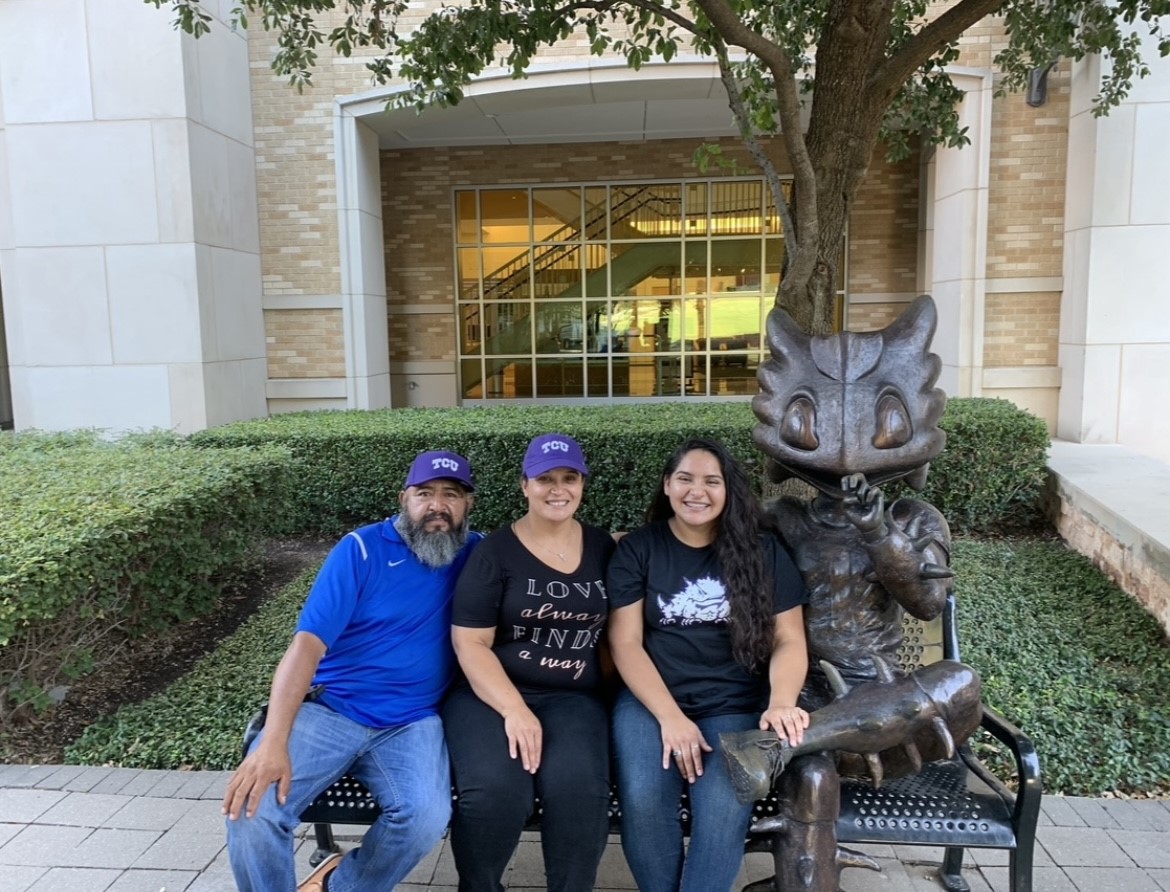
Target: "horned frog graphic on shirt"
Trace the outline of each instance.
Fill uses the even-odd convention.
[[[687,585],[683,590],[667,599],[661,596],[656,599],[662,614],[662,624],[671,625],[678,623],[685,626],[697,623],[726,623],[729,615],[729,606],[722,580],[710,577],[702,577],[695,581],[683,578]]]

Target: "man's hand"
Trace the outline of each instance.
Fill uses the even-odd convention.
[[[228,783],[221,812],[236,821],[243,810],[250,819],[255,815],[261,800],[273,783],[277,784],[276,793],[279,803],[283,805],[287,799],[291,782],[292,770],[287,748],[279,746],[267,747],[263,740],[243,761]]]

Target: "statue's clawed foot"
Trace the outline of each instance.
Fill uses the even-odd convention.
[[[725,763],[738,800],[745,805],[766,797],[771,790],[774,779],[782,772],[792,757],[793,749],[773,731],[750,730],[742,732],[722,733],[720,737]]]

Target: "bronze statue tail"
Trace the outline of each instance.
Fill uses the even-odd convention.
[[[848,688],[832,667],[826,665],[827,674],[837,677],[834,686],[839,698],[812,713],[801,743],[794,748],[771,731],[752,730],[719,735],[725,763],[740,802],[747,804],[767,796],[773,783],[794,757],[807,753],[835,751],[863,754],[876,786],[881,785],[885,771],[881,753],[892,759],[898,749],[903,763],[918,771],[924,761],[953,757],[956,747],[964,743],[979,725],[982,714],[980,679],[974,670],[964,664],[948,660],[937,661],[907,676],[897,676],[885,662],[875,657],[878,679]]]

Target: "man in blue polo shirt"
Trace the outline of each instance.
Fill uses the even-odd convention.
[[[450,818],[450,773],[438,707],[456,665],[450,642],[451,602],[455,580],[481,534],[468,531],[467,518],[473,502],[474,482],[468,461],[458,454],[426,451],[415,458],[400,496],[400,514],[350,533],[335,546],[323,565],[305,603],[293,640],[274,673],[265,727],[227,786],[222,810],[227,817],[229,858],[238,888],[244,892],[283,892],[296,886],[292,836],[302,810],[346,772],[363,781],[382,808],[381,816],[356,850],[327,858],[297,889],[318,892],[360,892],[393,889],[440,839]]]

